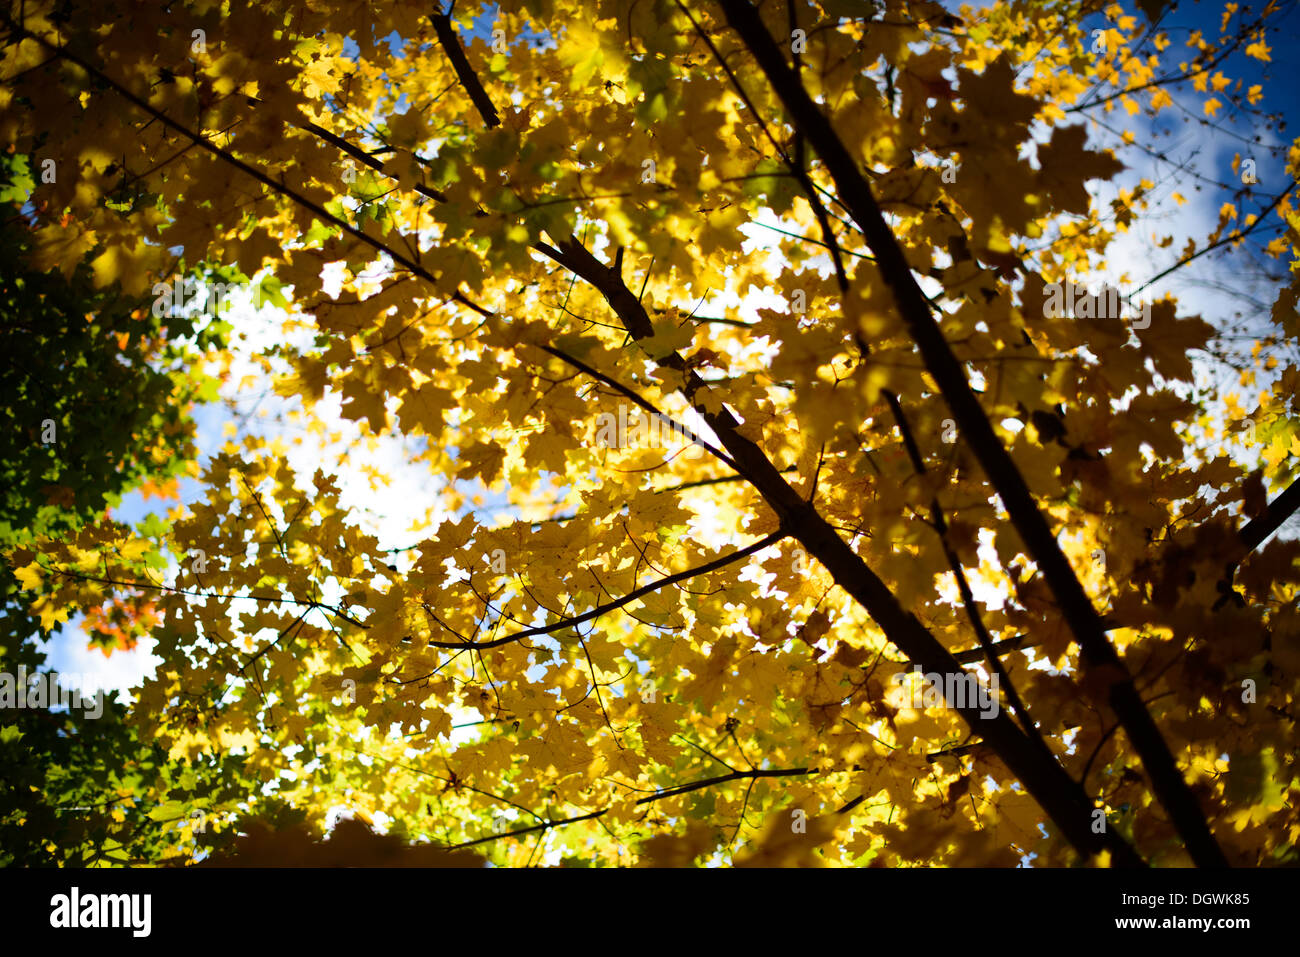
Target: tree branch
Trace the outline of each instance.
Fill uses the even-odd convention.
[[[216,157],[239,170],[274,192],[282,195],[312,212],[323,222],[331,223],[359,241],[386,255],[415,275],[438,287],[440,279],[410,258],[327,211],[323,207],[239,159],[155,108],[82,58],[63,47],[56,46],[40,36],[20,26],[1,12],[0,19],[19,35],[31,39],[77,66],[160,123]],[[486,314],[483,308],[457,291],[450,298],[481,314]]]
[[[442,13],[430,14],[431,22],[457,76],[486,125],[490,129],[500,125],[500,119],[496,109],[473,68],[470,64],[457,35],[452,26],[450,16]]]
[[[1263,514],[1253,519],[1240,529],[1239,534],[1247,554],[1255,550],[1300,508],[1300,479],[1296,479],[1275,499],[1269,503]],[[1239,558],[1237,564],[1243,559]]]
[[[313,122],[295,123],[290,124],[296,128],[312,134],[334,146],[365,166],[390,178],[397,178],[385,171],[384,163],[376,157],[338,135]],[[417,192],[431,199],[441,202],[449,202],[446,194],[434,188],[417,183],[412,187]],[[256,97],[245,96],[249,103],[255,106],[263,106],[263,101]]]
[[[895,595],[819,513],[814,503],[803,499],[757,445],[737,431],[738,423],[725,406],[715,413],[695,397],[703,384],[680,355],[669,353],[659,364],[683,372],[682,390],[733,458],[738,472],[756,489],[779,517],[782,527],[826,567],[835,582],[860,603],[893,644],[928,672],[953,675],[963,670],[958,662],[918,620],[901,606]],[[986,716],[972,700],[957,709],[971,729],[983,737],[1045,810],[1068,840],[1083,855],[1093,855],[1107,849],[1118,866],[1144,866],[1145,862],[1122,836],[1110,829],[1099,835],[1092,831],[1093,803],[1056,760],[1047,758],[1003,711]],[[639,298],[578,242],[571,238],[558,243],[559,249],[540,242],[541,251],[597,288],[633,338],[642,339],[652,336],[654,329]]]
[[[936,495],[931,499],[931,514],[934,527],[940,539],[941,546],[958,586],[965,611],[992,672],[996,675],[1012,707],[1027,735],[1050,757],[1051,753],[1012,682],[1010,676],[994,648],[993,642],[982,619],[962,564],[951,543],[945,515]],[[901,433],[914,470],[918,476],[925,476],[927,469],[897,395],[888,390],[882,390]]]
[[[1068,562],[1020,472],[1000,442],[935,319],[898,242],[871,193],[870,186],[828,120],[790,70],[773,38],[747,0],[718,0],[728,19],[760,66],[782,102],[793,125],[801,130],[820,157],[875,257],[883,277],[929,371],[950,407],[958,426],[991,481],[1027,548],[1040,568],[1090,667],[1103,667],[1117,679],[1109,687],[1109,700],[1149,773],[1156,794],[1198,866],[1227,867],[1226,860],[1163,737],[1137,693],[1127,669],[1107,638],[1103,623]]]
[[[1233,584],[1236,572],[1241,563],[1300,508],[1300,479],[1296,479],[1278,497],[1268,504],[1264,512],[1250,521],[1238,531],[1239,544],[1226,566],[1223,578],[1218,583],[1218,589],[1221,595],[1213,607],[1217,609],[1231,599],[1241,602],[1241,597],[1235,594]]]
[[[428,641],[427,646],[455,650],[493,648],[531,637],[548,634],[570,628],[598,618],[611,611],[616,610],[643,596],[666,586],[711,572],[735,562],[780,541],[788,534],[779,530],[747,546],[720,557],[704,565],[671,575],[635,589],[620,598],[596,607],[581,615],[566,618],[544,626],[533,627],[498,638],[482,642],[463,641],[449,642]]]
[[[641,798],[634,802],[637,807],[724,783],[737,780],[802,776],[819,772],[806,768],[750,770],[736,772],[669,788]],[[509,837],[515,837],[548,830],[574,823],[597,819],[609,813],[610,807],[601,810],[489,836],[453,845],[448,845],[445,849],[449,850],[465,848]]]
[[[735,468],[735,463],[723,452],[671,417],[659,411],[654,405],[631,389],[593,368],[570,354],[546,344],[538,344],[538,348],[556,357],[614,389],[653,415],[666,422],[675,431],[703,447],[720,460]]]
[[[1263,225],[1267,217],[1297,185],[1297,180],[1292,180],[1290,184],[1274,198],[1272,202],[1258,214],[1256,220],[1243,230],[1235,230],[1230,234],[1183,258],[1135,288],[1126,298],[1130,299],[1143,290],[1204,255],[1230,243],[1239,242]]]

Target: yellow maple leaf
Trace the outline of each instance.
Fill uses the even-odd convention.
[[[38,563],[32,561],[32,563],[16,570],[14,574],[23,590],[33,590],[37,588],[42,580],[41,569]]]

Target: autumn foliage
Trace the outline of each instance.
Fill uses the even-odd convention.
[[[1296,508],[1299,209],[1300,142],[1281,152],[1290,179],[1226,193],[1217,228],[1175,249],[1155,213],[1182,200],[1146,179],[1097,197],[1149,148],[1142,125],[1181,105],[1205,116],[1253,108],[1263,93],[1234,74],[1270,62],[1269,27],[1293,5],[1224,10],[1221,29],[1174,37],[1161,28],[1164,6],[1016,0],[973,9],[899,0],[504,0],[499,5],[317,2],[42,2],[1,12],[0,129],[34,170],[24,208],[31,269],[71,276],[84,261],[98,286],[144,301],[180,276],[219,276],[278,306],[278,341],[252,358],[298,416],[282,434],[242,430],[193,470],[203,490],[147,530],[108,518],[25,542],[7,557],[45,629],[83,611],[92,630],[155,637],[162,663],[137,691],[129,721],[176,766],[235,759],[245,786],[203,792],[160,772],[129,799],[167,808],[168,838],[155,860],[186,860],[248,831],[244,854],[327,862],[471,862],[504,864],[997,865],[1294,865],[1300,833],[1295,717],[1300,685],[1300,543],[1274,533]],[[394,436],[421,475],[425,524],[382,540],[328,455],[311,474],[290,467],[289,446],[335,434],[335,405],[363,434],[348,467]],[[1266,232],[1272,297],[1239,361],[1219,351],[1224,317],[1197,314],[1149,285]],[[309,846],[338,809],[385,824],[389,839],[356,832]],[[971,682],[966,700],[924,700],[914,671]],[[1122,314],[1070,284],[1099,289],[1102,274],[1121,277]],[[1194,361],[1229,367],[1237,392],[1208,388]],[[393,495],[372,467],[372,509]],[[1148,261],[1112,258],[1135,241]],[[233,353],[215,352],[233,387]]]

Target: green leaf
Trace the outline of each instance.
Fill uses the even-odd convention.
[[[186,815],[186,804],[179,801],[168,801],[152,809],[147,816],[152,820],[162,822],[174,821]]]
[[[276,276],[269,274],[263,277],[255,289],[253,298],[254,306],[259,308],[267,302],[281,309],[288,308],[289,302],[282,292],[283,284]]]
[[[753,177],[744,181],[743,192],[751,198],[765,198],[768,205],[776,215],[780,216],[789,212],[798,189],[793,177],[786,175],[786,168],[782,162],[766,157],[756,165]]]
[[[8,726],[0,727],[0,744],[6,744],[10,742],[16,742],[22,739],[25,735],[16,724]]]

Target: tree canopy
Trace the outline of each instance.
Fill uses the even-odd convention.
[[[137,690],[127,720],[158,746],[148,797],[167,809],[159,861],[301,820],[321,834],[343,808],[395,836],[505,865],[1297,864],[1296,694],[1300,694],[1300,543],[1275,533],[1300,504],[1300,146],[1281,139],[1285,117],[1265,108],[1276,25],[1295,4],[1273,0],[1176,25],[1177,6],[1002,0],[974,10],[906,0],[505,0],[341,5],[325,2],[36,2],[1,11],[0,127],[28,171],[16,194],[34,320],[60,313],[49,334],[5,325],[23,353],[60,370],[60,410],[93,380],[115,391],[110,428],[135,438],[108,456],[39,445],[27,425],[4,518],[26,534],[5,543],[29,610],[45,628],[110,606],[132,634],[150,633],[162,662]],[[234,437],[198,466],[201,493],[162,519],[134,526],[108,515],[58,526],[37,519],[43,486],[50,501],[77,506],[139,473],[129,462],[167,441],[180,407],[148,388],[119,387],[110,356],[82,339],[86,297],[122,297],[121,347],[184,336],[189,277],[249,290],[276,307],[277,341],[245,359],[298,406],[293,429],[230,429]],[[1181,110],[1203,126],[1231,116],[1274,144],[1275,168],[1259,179],[1256,156],[1181,171],[1224,202],[1205,232],[1178,249],[1162,220],[1187,197],[1165,181],[1124,184],[1143,159],[1164,158],[1153,130]],[[401,437],[406,462],[422,475],[426,522],[398,541],[378,534],[366,511],[348,504],[347,477],[322,455],[312,475],[290,465],[290,449],[353,422],[369,447]],[[1196,315],[1160,285],[1196,268],[1232,284],[1235,253],[1252,256],[1270,300],[1236,325],[1225,315]],[[11,414],[24,424],[81,413],[45,412],[52,402],[25,385]],[[242,373],[221,334],[201,343],[230,388]],[[198,797],[184,763],[235,769]],[[393,495],[371,466],[371,507]]]
[[[30,156],[16,154],[0,160],[4,173],[4,222],[0,234],[0,330],[7,362],[0,375],[8,402],[3,412],[0,542],[9,549],[29,547],[40,537],[68,535],[105,516],[128,492],[140,489],[159,495],[196,465],[194,403],[215,396],[215,382],[199,370],[203,351],[223,346],[222,325],[192,317],[156,318],[148,301],[133,301],[110,288],[95,288],[89,262],[77,263],[70,276],[33,270],[25,260],[31,246],[31,226],[19,206],[33,185]],[[0,863],[23,864],[158,861],[173,845],[160,792],[203,802],[224,773],[230,798],[247,791],[247,783],[234,783],[243,762],[225,755],[207,755],[195,762],[169,760],[167,750],[125,720],[125,709],[106,697],[93,706],[53,712],[8,701],[0,729],[0,776],[6,783],[0,809]],[[39,643],[42,629],[68,617],[70,609],[32,608],[23,587],[30,584],[8,562],[0,567],[0,670],[13,678],[38,673],[48,660]],[[123,594],[86,610],[82,628],[101,650],[130,649],[159,621],[153,604]]]

